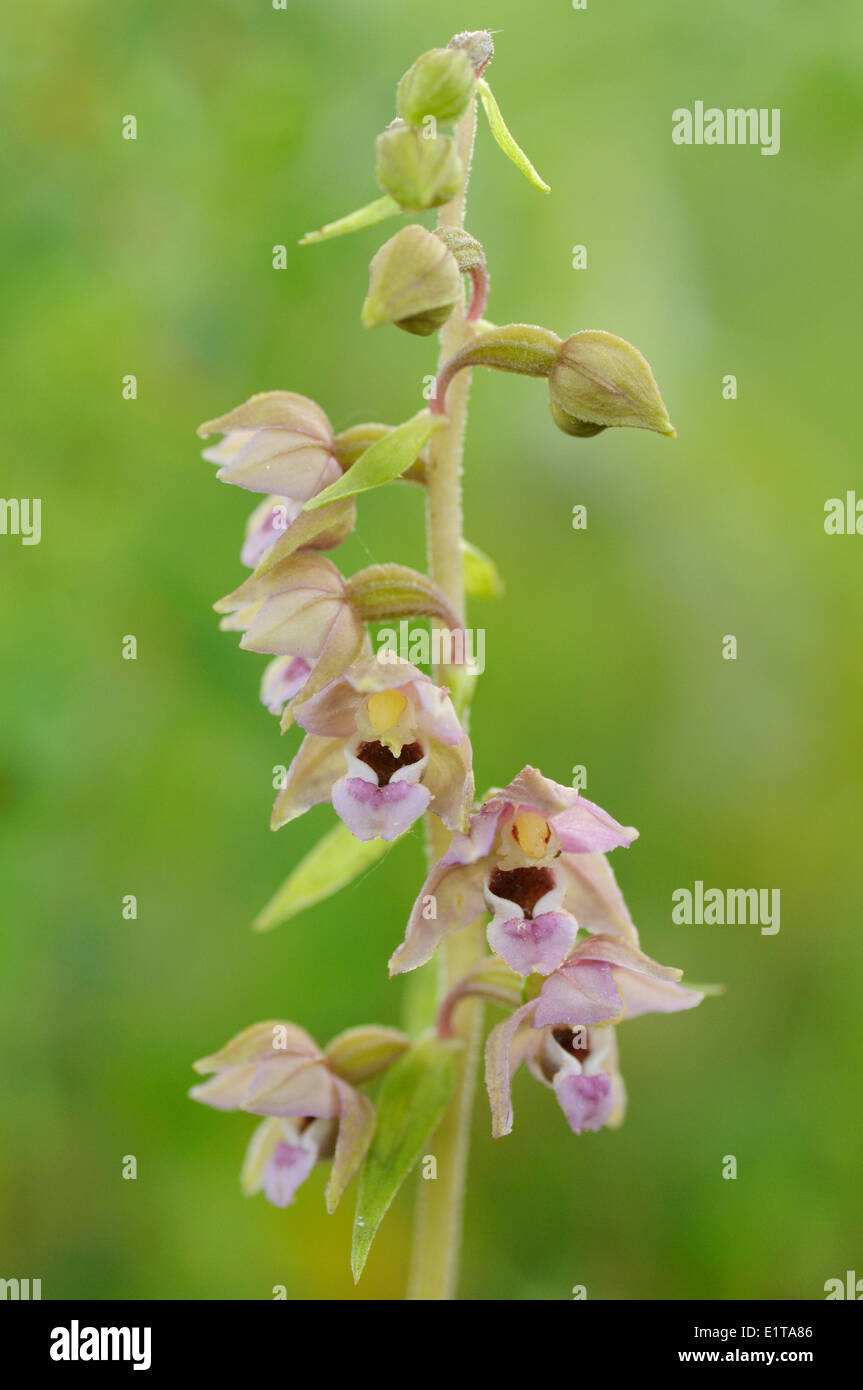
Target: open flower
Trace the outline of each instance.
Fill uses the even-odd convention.
[[[549,974],[564,962],[576,939],[578,928],[614,933],[637,944],[637,934],[604,853],[634,841],[638,831],[622,825],[575,790],[555,783],[528,766],[505,788],[490,795],[471,820],[468,834],[457,834],[443,858],[433,867],[414,905],[404,941],[390,960],[391,974],[402,973],[426,962],[444,937],[468,926],[487,909],[494,915],[487,932],[490,946],[518,975]],[[429,904],[434,903],[435,915],[429,914]]]
[[[563,1026],[536,1030],[525,1022],[516,1036],[508,1061],[510,1073],[523,1060],[535,1078],[552,1089],[572,1132],[597,1131],[605,1126],[616,1127],[623,1121],[626,1101],[625,1087],[619,1071],[616,1032],[613,1026],[588,1028]],[[500,1100],[499,1108],[493,1111],[493,1135],[498,1138],[512,1129],[512,1117],[508,1086],[491,1072],[488,1084],[493,1106]]]
[[[593,935],[576,944],[563,965],[542,981],[529,981],[528,994],[536,983],[535,995],[490,1031],[486,1051],[486,1076],[495,1138],[512,1129],[511,1077],[523,1060],[539,1078],[551,1084],[571,1128],[577,1133],[619,1121],[623,1114],[624,1090],[617,1069],[616,1044],[606,1036],[614,1031],[606,1026],[650,1012],[670,1013],[696,1007],[705,995],[679,983],[682,972],[656,963],[634,946],[614,936]]]
[[[210,1077],[190,1090],[190,1097],[219,1110],[240,1110],[267,1117],[251,1137],[240,1180],[247,1194],[261,1190],[276,1206],[287,1206],[316,1163],[332,1157],[332,1169],[327,1191],[327,1208],[332,1211],[364,1158],[376,1126],[373,1104],[355,1086],[381,1073],[409,1046],[409,1040],[395,1030],[380,1028],[353,1029],[337,1037],[323,1052],[306,1032],[292,1023],[262,1022],[245,1029],[218,1052],[195,1063],[195,1070]]]
[[[253,491],[304,503],[341,477],[342,471],[335,452],[333,431],[328,418],[318,405],[304,396],[284,390],[256,394],[241,406],[200,426],[197,433],[202,437],[220,434],[225,438],[203,451],[203,458],[219,466],[218,479]]]
[[[296,721],[307,733],[273,807],[272,828],[277,829],[319,803],[329,800],[345,824],[359,840],[396,839],[429,808],[452,830],[464,822],[473,797],[470,743],[459,722],[448,693],[408,663],[363,656],[334,681],[295,708]]]

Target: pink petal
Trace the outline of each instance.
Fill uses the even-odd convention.
[[[288,526],[302,512],[302,504],[286,499],[270,497],[253,512],[247,524],[246,534],[241,554],[241,563],[254,570],[263,556],[277,540],[281,538]]]
[[[231,435],[239,430],[249,432],[265,427],[297,431],[306,434],[314,441],[329,444],[333,441],[332,427],[327,416],[320,406],[308,397],[289,391],[278,390],[257,393],[239,406],[221,416],[202,424],[196,432],[203,438],[217,434]]]
[[[413,682],[415,697],[421,709],[420,727],[441,743],[455,746],[463,742],[465,735],[447,690],[435,685],[427,676]]]
[[[345,825],[357,839],[364,841],[380,838],[390,842],[403,834],[428,808],[431,796],[427,788],[400,781],[380,787],[360,778],[346,777],[336,783],[332,790],[332,804]]]
[[[578,929],[575,921],[567,912],[548,912],[531,919],[513,918],[506,921],[495,918],[487,929],[487,938],[492,951],[498,955],[517,973],[525,977],[536,972],[547,976],[560,967],[572,948]]]
[[[296,696],[306,682],[311,669],[309,662],[303,657],[282,656],[277,658],[267,666],[262,679],[260,698],[265,707],[276,716],[280,715],[285,705]]]
[[[372,693],[389,689],[402,689],[406,697],[415,704],[415,683],[419,681],[430,683],[416,668],[404,661],[380,662],[375,655],[360,655],[349,667],[337,674],[325,688],[320,688],[297,712],[297,722],[308,731],[333,737],[349,738],[356,732],[356,713]]]
[[[342,470],[328,446],[318,443],[298,430],[265,428],[256,431],[231,460],[218,469],[217,477],[220,481],[237,485],[254,492],[274,494],[302,502],[307,501],[342,476]]]
[[[519,1032],[534,1014],[538,1001],[534,1000],[522,1006],[492,1029],[487,1040],[485,1056],[485,1076],[492,1116],[492,1133],[495,1139],[511,1132],[513,1121],[511,1090],[511,1079],[513,1073],[522,1059],[528,1043],[529,1029],[524,1029],[521,1047],[517,1043]]]
[[[607,1122],[614,1105],[614,1095],[611,1078],[603,1072],[592,1075],[579,1075],[565,1069],[558,1072],[553,1081],[554,1092],[572,1131],[578,1135],[584,1130],[597,1131]]]
[[[331,1073],[323,1062],[314,1062],[298,1057],[276,1057],[260,1063],[242,1107],[249,1113],[285,1118],[331,1118],[338,1113],[338,1096]]]
[[[213,1075],[206,1081],[191,1087],[188,1093],[190,1098],[219,1110],[228,1111],[241,1109],[257,1070],[257,1063],[249,1062],[238,1065],[229,1066]]]
[[[563,852],[580,853],[606,852],[620,846],[629,846],[638,836],[638,831],[632,827],[624,827],[601,808],[579,795],[575,802],[567,809],[553,817],[552,823],[559,837]]]
[[[314,806],[330,800],[333,787],[345,769],[344,746],[341,740],[320,738],[307,734],[289,767],[284,787],[278,792],[271,818],[271,828],[275,830],[301,815]]]
[[[250,624],[240,644],[243,649],[267,654],[300,655],[312,661],[318,658],[334,624],[347,604],[345,598],[311,589],[290,589],[267,598]]]
[[[623,1007],[610,967],[605,963],[587,962],[564,966],[548,977],[542,987],[534,1020],[535,1027],[563,1025],[575,1026],[595,1024],[619,1016]]]
[[[557,860],[556,871],[566,885],[564,902],[583,930],[593,933],[606,933],[620,937],[638,947],[638,934],[608,861],[603,854],[564,854]]]
[[[496,803],[506,803],[529,810],[533,810],[547,819],[553,818],[568,808],[579,796],[579,792],[574,788],[561,785],[546,777],[537,769],[528,765],[505,787],[495,794],[492,800]]]
[[[296,1191],[309,1176],[317,1160],[317,1154],[311,1146],[293,1145],[279,1141],[266,1164],[262,1176],[262,1185],[265,1196],[273,1205],[283,1208],[293,1203]]]
[[[615,983],[623,1001],[624,1017],[628,1019],[650,1012],[669,1013],[693,1008],[703,1001],[704,994],[672,981],[652,979],[644,975],[624,970],[614,970]]]
[[[450,934],[465,928],[485,912],[483,886],[484,868],[482,864],[447,864],[443,858],[430,872],[414,904],[403,943],[397,948],[389,962],[390,975],[395,975],[415,969],[430,959],[440,941]],[[467,840],[464,835],[455,839]]]
[[[600,934],[595,934],[581,940],[571,954],[570,963],[585,961],[600,961],[623,970],[636,972],[656,980],[678,982],[683,974],[679,969],[662,966],[639,949],[617,937]]]
[[[499,822],[505,810],[502,805],[488,805],[471,817],[469,834],[455,833],[444,855],[431,870],[414,904],[403,943],[394,953],[389,964],[391,976],[417,968],[430,959],[440,941],[450,934],[464,929],[485,912],[484,879],[487,859],[495,839]],[[434,917],[428,915],[432,906],[436,909]]]

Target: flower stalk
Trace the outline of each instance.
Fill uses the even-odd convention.
[[[471,1116],[478,1067],[483,1005],[472,999],[461,1008],[453,1034],[462,1043],[453,1095],[431,1145],[437,1162],[437,1179],[419,1184],[408,1290],[409,1300],[449,1300],[455,1297],[461,1244]],[[430,575],[458,614],[464,615],[462,472],[468,405],[470,372],[464,371],[448,393],[448,424],[430,440],[427,486],[427,547]],[[480,959],[483,949],[482,928],[478,925],[445,946],[438,964],[438,997],[441,1002],[455,984]],[[456,146],[465,171],[463,184],[457,195],[439,210],[439,227],[461,232],[464,227],[467,192],[476,126],[475,97],[456,128]],[[473,332],[462,305],[444,325],[440,334],[440,367],[464,346]],[[428,856],[432,865],[445,853],[450,837],[440,822],[429,816],[427,824]],[[442,667],[435,672],[437,681],[460,690],[464,675],[459,669]],[[455,700],[463,722],[467,726],[467,708]]]

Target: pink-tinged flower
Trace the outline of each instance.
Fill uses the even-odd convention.
[[[353,530],[356,522],[356,505],[352,498],[333,503],[310,514],[303,511],[303,503],[271,495],[256,508],[247,521],[244,544],[241,553],[241,561],[255,571],[266,560],[268,570],[299,550],[331,550],[340,545]],[[243,588],[250,588],[259,576],[254,576]]]
[[[549,974],[564,962],[576,940],[578,929],[612,933],[637,945],[637,934],[604,853],[632,842],[638,835],[574,790],[555,783],[528,766],[505,789],[491,794],[471,820],[468,834],[456,834],[448,850],[431,871],[414,905],[404,941],[390,960],[391,974],[406,972],[426,962],[444,937],[465,928],[487,910],[494,914],[488,928],[489,945],[518,975]]]
[[[615,936],[593,935],[576,944],[562,966],[546,977],[534,996],[490,1032],[486,1049],[486,1076],[495,1138],[510,1132],[512,1126],[511,1077],[522,1061],[527,1061],[534,1073],[550,1083],[571,1127],[577,1133],[584,1129],[595,1129],[622,1116],[623,1091],[616,1064],[616,1051],[604,1038],[613,1030],[600,1025],[615,1024],[648,1012],[670,1013],[696,1007],[705,995],[679,983],[682,971],[659,965],[634,946]]]
[[[310,663],[306,658],[298,656],[279,656],[266,666],[262,679],[260,694],[261,702],[273,715],[281,716],[284,709],[299,693],[307,681],[312,668]]]
[[[430,808],[451,830],[464,823],[473,798],[470,745],[447,693],[409,663],[397,660],[381,662],[375,657],[364,656],[317,694],[295,707],[295,719],[308,733],[288,771],[286,782],[276,800],[271,824],[275,830],[319,803],[329,800],[348,829],[360,840],[396,839]]]
[[[244,1030],[217,1053],[194,1064],[198,1073],[211,1074],[208,1080],[190,1089],[190,1097],[220,1110],[240,1110],[269,1118],[254,1132],[243,1167],[242,1182],[246,1192],[261,1190],[277,1206],[290,1205],[296,1191],[318,1161],[332,1157],[333,1165],[327,1191],[327,1206],[332,1211],[364,1158],[375,1128],[375,1111],[369,1100],[337,1072],[329,1055],[321,1051],[309,1035],[291,1023],[264,1022]]]
[[[218,479],[250,490],[304,503],[343,476],[335,451],[333,430],[325,413],[310,399],[292,392],[274,391],[255,395],[239,407],[198,427],[198,436],[224,435],[221,441],[203,451],[203,458],[219,466]]]
[[[272,710],[295,698],[299,690],[307,686],[312,671],[316,690],[337,676],[367,645],[365,625],[348,598],[345,581],[332,561],[314,551],[299,551],[257,576],[250,577],[237,591],[216,603],[217,611],[228,614],[221,626],[244,631],[240,644],[243,649],[284,657],[283,665],[272,664],[265,673],[261,700]],[[305,680],[298,682],[303,670],[297,659],[306,666]]]
[[[274,1206],[283,1207],[292,1204],[297,1190],[310,1174],[317,1163],[333,1155],[336,1127],[333,1119],[298,1120],[267,1118],[252,1133],[241,1171],[241,1185],[246,1196],[261,1191]]]
[[[284,534],[290,525],[303,513],[303,503],[271,495],[256,507],[246,522],[244,543],[241,552],[241,562],[252,570],[256,569],[261,560]]]

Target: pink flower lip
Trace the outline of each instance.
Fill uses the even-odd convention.
[[[598,1131],[606,1124],[614,1104],[614,1095],[611,1078],[603,1071],[592,1075],[579,1074],[563,1069],[554,1078],[553,1085],[557,1099],[573,1133],[578,1134],[584,1131]]]
[[[317,1160],[316,1150],[310,1145],[297,1145],[279,1141],[266,1164],[262,1177],[263,1190],[268,1200],[277,1207],[285,1207],[292,1204],[297,1190],[310,1174]]]
[[[364,841],[380,838],[386,841],[393,841],[406,831],[428,808],[432,796],[426,787],[405,781],[392,781],[381,787],[364,778],[347,776],[335,784],[332,790],[332,803],[342,821],[357,839]]]
[[[517,973],[525,977],[537,973],[548,976],[564,962],[576,938],[577,926],[574,919],[566,912],[548,912],[529,919],[516,917],[502,922],[497,917],[488,927],[487,936],[490,947]]]

